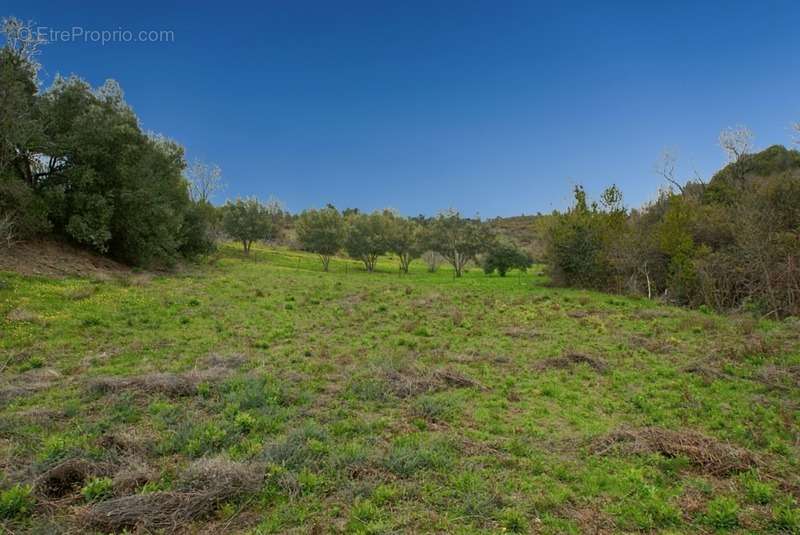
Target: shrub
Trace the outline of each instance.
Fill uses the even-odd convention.
[[[484,259],[484,263],[483,267],[486,274],[491,274],[496,270],[502,278],[510,269],[518,269],[524,272],[532,265],[533,261],[529,254],[511,243],[503,241],[499,241],[490,248],[488,253]]]

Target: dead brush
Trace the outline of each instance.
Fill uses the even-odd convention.
[[[78,518],[81,525],[89,529],[111,532],[126,530],[162,531],[177,532],[186,523],[211,516],[221,504],[246,494],[257,492],[263,481],[263,470],[248,464],[238,463],[223,459],[202,459],[191,465],[181,476],[174,491],[130,495],[112,499],[87,506],[78,511]]]
[[[562,356],[549,358],[538,362],[534,364],[534,369],[541,371],[549,369],[566,369],[576,365],[585,364],[598,373],[605,373],[609,370],[609,366],[604,360],[579,353],[568,353]]]
[[[712,475],[725,475],[748,470],[761,464],[755,454],[743,448],[717,440],[694,431],[678,431],[656,427],[622,428],[596,440],[589,449],[595,455],[604,455],[614,452],[636,455],[658,453],[666,457],[685,457],[705,474]]]
[[[402,369],[394,369],[384,370],[382,378],[388,389],[399,398],[407,398],[426,393],[439,391],[449,387],[460,388],[468,388],[473,387],[483,390],[488,390],[487,387],[459,372],[451,369],[443,369],[431,371],[423,370],[416,367],[410,367]]]
[[[217,367],[199,371],[194,371],[182,374],[164,373],[157,373],[127,377],[102,377],[91,380],[88,384],[88,390],[98,394],[106,394],[120,391],[133,390],[145,393],[159,393],[174,397],[190,396],[197,393],[197,388],[200,383],[218,381],[227,376],[231,370]]]

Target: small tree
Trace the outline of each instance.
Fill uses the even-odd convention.
[[[518,269],[524,272],[533,264],[530,254],[510,242],[503,240],[499,240],[491,246],[487,255],[484,261],[484,272],[491,275],[496,269],[501,277],[505,277],[507,273],[510,269]]]
[[[347,236],[345,222],[342,216],[335,207],[330,205],[320,210],[306,210],[299,216],[295,227],[298,241],[303,249],[318,254],[322,261],[324,271],[328,271],[331,256],[335,255],[342,247]]]
[[[377,212],[366,214],[354,212],[346,218],[347,226],[347,237],[345,241],[345,248],[349,256],[362,261],[367,271],[372,272],[379,256],[386,253],[389,247],[389,238],[390,220],[388,214]]]
[[[457,211],[450,210],[441,213],[430,223],[429,238],[432,248],[438,252],[453,266],[456,277],[461,277],[467,261],[475,259],[476,255],[484,251],[490,240],[490,234],[487,228],[478,220],[463,219]]]
[[[389,212],[384,212],[389,222],[389,231],[388,249],[399,257],[400,263],[400,271],[403,273],[408,273],[410,262],[421,255],[422,249],[422,230],[420,225],[416,221],[404,218]]]
[[[245,254],[249,254],[250,248],[253,241],[270,239],[274,232],[271,215],[267,207],[255,198],[238,199],[234,202],[228,201],[223,208],[223,228],[228,236],[242,243]]]

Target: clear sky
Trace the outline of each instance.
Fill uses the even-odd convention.
[[[86,38],[49,44],[41,55],[46,83],[56,74],[78,74],[97,86],[109,77],[118,80],[146,129],[162,133],[185,145],[189,160],[198,157],[221,165],[228,187],[219,200],[239,195],[276,196],[292,211],[328,203],[367,210],[392,206],[408,216],[452,207],[485,217],[526,214],[567,206],[573,184],[583,183],[593,195],[612,182],[621,186],[628,205],[637,205],[652,197],[660,182],[652,167],[665,146],[677,150],[681,174],[709,177],[724,161],[716,139],[721,128],[744,123],[755,133],[756,148],[791,143],[790,123],[800,120],[800,1],[633,2],[391,1],[170,2],[165,0],[126,2],[2,0],[0,14],[32,19],[47,29],[97,31],[172,30],[172,42],[116,42],[103,45]]]

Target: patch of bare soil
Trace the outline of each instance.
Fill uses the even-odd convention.
[[[0,271],[13,271],[23,275],[52,277],[79,276],[95,278],[104,278],[118,276],[126,276],[131,274],[131,268],[115,261],[65,243],[52,240],[37,240],[17,244],[0,254]]]
[[[538,362],[533,365],[535,369],[542,371],[549,369],[565,369],[576,365],[585,364],[592,368],[595,371],[599,373],[605,373],[609,370],[609,366],[604,360],[579,353],[569,353],[559,357],[549,358]]]
[[[615,452],[635,455],[639,454],[658,453],[667,457],[685,457],[705,474],[712,475],[724,475],[748,470],[760,464],[755,454],[743,448],[717,440],[694,431],[678,431],[655,427],[620,429],[595,441],[590,448],[595,455],[603,455]]]
[[[176,532],[188,522],[210,517],[220,505],[243,494],[256,492],[263,482],[263,469],[222,459],[201,459],[190,466],[177,482],[175,491],[128,495],[100,502],[83,508],[78,514],[81,525],[91,529],[104,531],[138,530]]]

